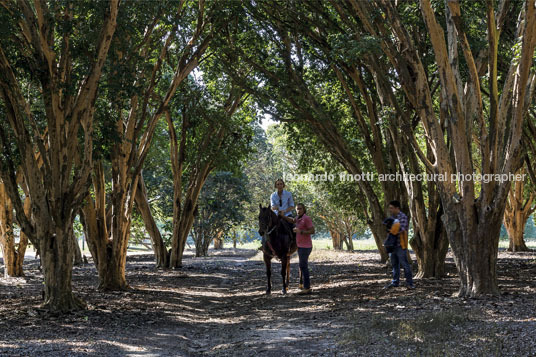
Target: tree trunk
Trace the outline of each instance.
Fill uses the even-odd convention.
[[[57,227],[49,233],[39,228],[37,233],[39,237],[41,261],[45,283],[44,286],[44,307],[52,311],[61,312],[67,312],[81,309],[86,307],[85,303],[73,294],[71,282],[73,264],[72,233],[72,222],[63,222],[63,227]]]
[[[223,231],[219,231],[214,239],[214,249],[223,249],[224,245],[223,247],[224,243],[222,238],[223,234]]]
[[[194,229],[193,231],[193,235],[195,243],[195,256],[198,257],[204,256],[204,254],[203,243],[205,238],[206,232],[202,229],[204,228],[200,228],[198,229]]]
[[[4,265],[4,277],[6,278],[14,274],[15,253],[14,242],[15,239],[13,231],[13,208],[11,202],[5,193],[4,185],[0,182],[0,247],[2,250]]]
[[[88,208],[86,205],[83,209],[83,215],[81,215],[87,242],[97,270],[99,278],[98,290],[126,290],[128,287],[126,280],[124,271],[126,262],[126,249],[123,256],[114,254],[113,240],[109,239],[105,227],[105,223],[102,219],[98,219],[94,208],[91,203]]]
[[[147,231],[151,239],[157,267],[168,267],[167,255],[167,251],[163,240],[150,209],[148,201],[146,188],[141,172],[138,179],[138,188],[136,191],[136,195],[135,200],[137,207],[141,214]]]
[[[518,228],[521,224],[525,226],[526,221],[524,222],[520,219],[518,214],[516,214],[514,219],[518,222],[513,230],[507,229],[508,233],[508,236],[510,240],[508,247],[508,251],[513,252],[526,252],[530,251],[530,250],[525,243],[525,239],[523,237],[524,231]]]
[[[124,290],[128,289],[125,273],[128,239],[130,232],[131,193],[135,193],[123,188],[118,182],[114,182],[112,197],[112,206],[113,212],[112,217],[111,232],[108,231],[106,202],[105,195],[105,180],[102,165],[99,161],[94,168],[93,184],[95,200],[88,196],[86,202],[81,211],[82,223],[84,227],[89,248],[96,266],[99,278],[98,289],[103,290]]]
[[[504,214],[503,221],[509,237],[509,246],[508,250],[514,252],[531,250],[526,245],[524,239],[524,231],[526,223],[536,207],[532,207],[532,205],[535,195],[532,191],[526,201],[524,197],[524,181],[517,181],[512,186],[509,192]],[[523,167],[517,174],[524,174],[525,172]]]
[[[372,221],[368,221],[368,225],[373,235],[375,242],[380,254],[380,259],[381,263],[387,262],[389,257],[383,245],[383,243],[386,237],[386,231],[381,219],[376,218]],[[378,212],[372,217],[383,217]]]
[[[518,229],[519,230],[513,231],[508,230],[509,240],[509,246],[508,251],[513,252],[530,251],[530,250],[526,245],[524,239],[524,233],[522,230]]]
[[[173,224],[173,231],[171,253],[170,262],[169,264],[170,268],[178,268],[182,267],[182,259],[187,239],[194,220],[194,208],[191,203],[191,200],[187,200],[191,204],[187,204],[184,210],[178,216],[174,213]],[[174,212],[180,210],[175,208],[174,208]],[[180,200],[178,204],[180,207]]]
[[[5,188],[0,181],[0,247],[2,251],[4,263],[4,277],[17,277],[24,276],[23,269],[23,265],[25,253],[28,242],[27,236],[21,231],[20,235],[19,244],[15,244],[15,238],[13,230],[13,206],[5,191]],[[27,196],[24,203],[24,209],[26,214],[29,215],[31,207],[30,199]]]
[[[15,270],[16,259],[15,244],[15,239],[13,229],[13,208],[10,201],[6,196],[1,194],[3,190],[0,186],[0,196],[0,204],[2,205],[0,208],[0,247],[2,250],[4,265],[4,277],[17,276]]]
[[[434,224],[434,227],[429,224],[414,225],[417,227],[421,226],[425,228],[424,232],[417,228],[414,236],[409,242],[415,253],[418,265],[418,271],[415,278],[442,278],[445,273],[445,258],[448,251],[448,241],[446,233],[441,220],[442,210],[441,205],[437,215],[428,214],[428,223]],[[420,215],[414,214],[415,219]]]
[[[347,243],[347,250],[349,251],[353,251],[354,249],[353,240],[352,235],[349,235],[347,238],[346,245]]]
[[[418,266],[418,271],[414,278],[442,278],[445,273],[445,259],[448,248],[448,242],[445,231],[441,231],[438,236],[437,232],[433,234],[433,236],[427,239],[421,238],[421,233],[417,232],[410,242],[410,244],[415,253]],[[428,241],[434,245],[429,246],[423,243],[423,241]]]
[[[125,272],[128,242],[130,234],[131,214],[125,214],[122,212],[131,212],[131,208],[127,208],[130,204],[132,191],[126,195],[112,196],[112,205],[114,213],[112,216],[112,228],[111,233],[112,241],[106,245],[106,260],[100,262],[101,266],[99,269],[100,275],[99,289],[111,291],[114,290],[126,290],[129,286],[126,280]],[[137,185],[136,181],[133,185]]]
[[[353,237],[354,231],[353,227],[353,222],[355,222],[353,217],[348,217],[348,216],[344,219],[344,223],[345,231],[346,231],[345,238],[344,240],[348,251],[352,251],[354,250],[353,241]]]
[[[442,216],[460,278],[460,289],[458,293],[458,297],[476,297],[486,295],[497,295],[499,291],[497,281],[497,272],[496,267],[501,221],[502,212],[489,212],[477,216],[474,211],[467,214],[460,208],[450,207]]]
[[[99,271],[99,290],[108,291],[118,291],[127,290],[129,286],[126,280],[125,274],[126,258],[126,249],[119,254],[114,251],[112,244],[107,246],[107,251],[106,260],[100,264]]]
[[[17,249],[16,249],[14,269],[14,276],[24,276],[23,267],[25,255],[29,240],[27,235],[20,229],[19,243]],[[31,198],[27,195],[24,202],[24,212],[27,217],[31,217]]]
[[[332,241],[333,249],[336,250],[341,250],[342,248],[342,244],[340,234],[338,231],[331,229],[330,228],[330,233]]]
[[[208,256],[208,251],[210,244],[213,240],[212,238],[213,236],[212,232],[206,232],[205,236],[203,237],[202,244],[202,256]]]
[[[182,259],[188,235],[194,222],[194,214],[196,210],[197,202],[199,195],[208,175],[211,170],[209,165],[205,163],[205,166],[199,169],[199,174],[192,173],[186,196],[184,209],[180,209],[181,205],[180,198],[181,191],[175,187],[174,198],[174,214],[172,246],[170,265],[171,268],[178,268],[182,266]]]
[[[81,265],[83,264],[83,260],[81,251],[76,234],[75,236],[73,231],[72,241],[74,256],[74,265]]]

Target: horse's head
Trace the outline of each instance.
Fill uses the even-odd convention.
[[[273,211],[271,210],[270,206],[264,207],[260,204],[259,205],[259,217],[258,215],[259,223],[259,234],[262,236],[269,231],[272,226],[277,222],[274,221],[278,218],[277,217]]]

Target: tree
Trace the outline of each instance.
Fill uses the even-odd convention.
[[[510,182],[491,180],[477,184],[472,180],[450,180],[452,174],[472,175],[476,172],[486,175],[507,175],[516,172],[522,159],[520,141],[528,104],[524,98],[532,98],[534,76],[529,76],[532,65],[535,45],[536,16],[533,4],[528,1],[521,5],[501,2],[497,10],[494,2],[466,4],[473,24],[477,16],[488,27],[484,30],[468,26],[468,19],[464,17],[458,1],[448,1],[444,8],[446,18],[445,29],[439,24],[430,0],[420,0],[421,14],[431,43],[441,90],[440,95],[433,97],[430,87],[430,76],[413,38],[418,38],[402,19],[401,12],[408,7],[383,0],[372,3],[351,0],[351,15],[359,20],[367,34],[380,40],[380,47],[389,60],[390,66],[398,75],[397,79],[420,120],[430,147],[432,160],[416,145],[412,145],[429,172],[446,174],[447,180],[437,182],[443,209],[442,218],[455,259],[460,278],[459,296],[476,296],[498,293],[496,265],[499,234]],[[508,54],[511,61],[501,68],[497,66],[500,38],[504,39],[504,46],[516,50]],[[475,42],[487,37],[486,46],[478,50]],[[487,83],[489,100],[483,100],[484,87]],[[516,32],[514,37],[502,31],[505,27]],[[480,136],[474,151],[472,141],[475,136]],[[463,57],[458,57],[458,48],[462,53]],[[439,102],[439,109],[434,104],[435,100]],[[499,78],[503,80],[499,89]]]
[[[45,299],[44,306],[54,311],[67,311],[81,308],[85,304],[72,294],[71,277],[73,258],[73,222],[87,191],[92,165],[92,139],[94,106],[98,85],[115,30],[119,4],[119,0],[110,0],[105,4],[82,1],[67,4],[38,2],[33,5],[25,1],[3,3],[0,12],[4,35],[0,40],[0,98],[3,103],[7,120],[0,124],[0,146],[1,176],[16,213],[16,218],[22,230],[40,251],[45,283]],[[20,164],[30,196],[33,220],[26,214],[18,190],[15,169]],[[29,88],[39,88],[40,93],[34,106],[23,93]]]
[[[333,77],[328,87],[331,94],[322,93],[323,85],[312,85],[311,93],[326,99],[317,101],[325,108],[347,106],[344,115],[349,118],[345,124],[355,129],[351,130],[339,129],[342,135],[349,143],[361,142],[362,146],[348,145],[353,153],[364,153],[356,156],[360,158],[362,166],[367,166],[366,157],[378,175],[400,172],[404,174],[418,174],[423,172],[415,152],[411,149],[411,139],[407,135],[406,122],[414,128],[418,122],[410,118],[412,109],[405,105],[402,90],[389,82],[393,76],[386,69],[386,63],[378,58],[380,49],[376,38],[361,34],[359,26],[346,12],[344,3],[333,1],[329,3],[302,2],[299,6],[286,7],[284,13],[276,15],[273,10],[269,10],[271,18],[277,17],[280,24],[285,24],[296,44],[290,59],[299,58],[301,53],[311,53],[309,62],[321,62],[326,69],[322,74],[322,78]],[[435,184],[406,180],[382,180],[379,185],[359,185],[371,208],[371,217],[368,221],[378,246],[382,252],[383,229],[382,224],[384,212],[376,203],[396,199],[402,202],[402,210],[412,218],[414,231],[413,246],[418,258],[420,277],[441,277],[444,272],[444,263],[448,244],[441,220],[439,195]],[[288,59],[289,71],[296,73],[293,78],[299,78],[300,64]],[[342,94],[334,95],[336,86],[341,86]],[[305,75],[301,82],[310,82],[311,75]],[[287,18],[299,18],[300,22],[289,22]],[[305,64],[301,70],[310,70],[312,66]],[[320,131],[314,131],[316,136],[327,135]],[[350,173],[361,173],[354,168]],[[328,118],[332,120],[337,116],[332,114]],[[412,22],[412,27],[420,26]],[[341,157],[335,152],[333,157]]]
[[[130,231],[133,205],[136,201],[156,249],[157,266],[167,265],[167,256],[164,245],[154,221],[151,216],[141,173],[158,121],[164,117],[179,86],[198,65],[207,49],[215,29],[212,22],[214,6],[205,7],[205,2],[194,3],[170,1],[170,3],[150,2],[139,2],[128,7],[121,15],[116,39],[113,43],[111,60],[105,76],[106,90],[102,97],[102,122],[113,122],[113,136],[109,153],[111,176],[111,189],[108,209],[103,188],[104,173],[100,169],[96,169],[93,183],[96,203],[89,196],[85,208],[85,222],[89,227],[88,242],[99,273],[99,288],[106,290],[123,290],[129,288],[125,276],[126,255]],[[169,5],[173,10],[172,14],[165,10]],[[104,222],[111,218],[110,227]],[[111,209],[111,215],[106,214]]]
[[[197,213],[194,220],[193,229],[193,238],[195,242],[196,250],[196,256],[208,256],[208,248],[211,242],[218,240],[223,244],[224,234],[245,218],[244,211],[244,206],[245,202],[251,200],[247,189],[247,181],[245,176],[234,177],[230,172],[221,171],[210,174],[203,188],[198,201]]]
[[[166,112],[169,133],[174,194],[173,199],[173,230],[170,263],[171,268],[182,267],[182,259],[188,235],[192,227],[198,199],[210,172],[217,168],[233,168],[246,154],[249,144],[249,138],[252,134],[248,128],[248,123],[254,117],[247,104],[245,93],[234,87],[227,81],[221,80],[215,72],[205,66],[204,79],[205,87],[192,82],[188,88],[189,94],[184,96],[175,105],[175,118],[180,119],[180,137],[171,111]],[[188,178],[183,180],[183,174]]]
[[[328,67],[316,58],[306,58],[306,46],[300,42],[298,34],[290,32],[285,26],[294,14],[289,12],[287,7],[248,2],[239,18],[227,28],[227,42],[220,44],[225,54],[221,60],[226,64],[226,69],[235,82],[255,97],[262,110],[278,121],[295,123],[308,128],[317,136],[320,142],[343,166],[350,173],[360,175],[365,172],[368,162],[355,152],[353,142],[343,135],[346,123],[334,119],[342,118],[340,111],[329,103],[329,97],[321,95],[333,89],[333,83],[320,83]],[[356,182],[366,198],[372,217],[383,217],[386,204],[380,203],[380,198],[371,182],[363,180]],[[384,229],[381,223],[382,219],[375,219],[368,222],[375,238],[382,261],[386,261],[388,257],[382,244]],[[401,195],[406,191],[397,190]]]
[[[255,123],[253,129],[254,133],[250,147],[251,147],[251,153],[242,165],[242,172],[247,176],[247,191],[251,194],[251,199],[245,202],[245,223],[244,225],[246,229],[251,229],[258,230],[258,206],[260,202],[264,205],[268,204],[270,198],[270,194],[274,189],[274,183],[276,179],[281,177],[284,171],[280,166],[280,161],[285,162],[286,156],[282,157],[284,154],[274,146],[277,146],[271,142],[272,137],[271,134],[273,128],[269,127],[266,134],[261,126]]]

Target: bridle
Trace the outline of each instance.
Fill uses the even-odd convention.
[[[273,217],[270,213],[268,225],[273,224],[273,227],[267,232],[264,233],[267,235],[269,235],[277,228],[278,224],[277,220],[276,218],[276,223],[273,222]]]
[[[275,229],[276,227],[277,229],[277,224],[275,224],[266,234],[266,235],[270,235]]]

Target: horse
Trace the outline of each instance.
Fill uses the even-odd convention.
[[[290,256],[297,250],[295,234],[283,220],[271,210],[270,206],[264,207],[259,203],[259,234],[264,238],[262,243],[263,259],[266,267],[267,283],[267,288],[266,293],[268,296],[271,292],[271,261],[274,257],[280,260],[282,265],[281,274],[283,281],[282,293],[286,295],[289,284],[290,274]]]

